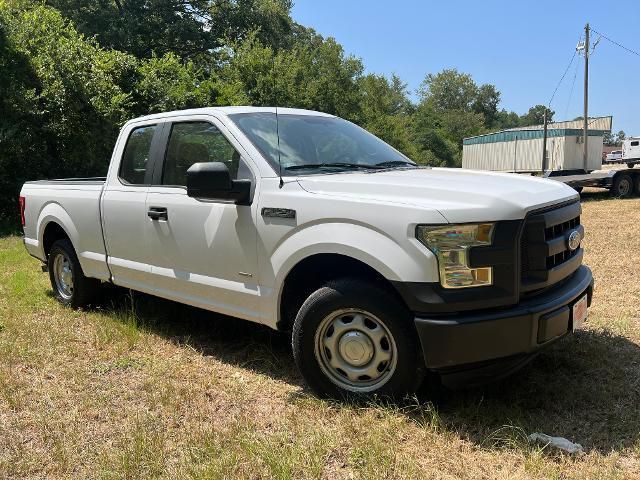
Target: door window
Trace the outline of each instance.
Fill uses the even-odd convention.
[[[119,177],[125,184],[141,185],[145,184],[145,177],[149,164],[151,144],[156,128],[155,124],[136,128],[131,131],[124,150],[120,167]]]
[[[186,173],[189,167],[195,163],[206,162],[222,162],[227,165],[232,179],[237,179],[240,162],[240,155],[224,136],[217,127],[208,122],[185,122],[173,124],[168,142],[162,180],[162,185],[181,186],[186,186]]]

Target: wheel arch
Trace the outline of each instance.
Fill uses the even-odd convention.
[[[283,280],[278,299],[278,314],[277,329],[282,330],[290,329],[299,309],[310,294],[329,281],[347,277],[360,279],[375,284],[387,291],[406,307],[406,304],[392,283],[379,271],[364,261],[345,254],[323,252],[325,253],[315,253],[300,260],[289,270]]]
[[[38,223],[38,238],[39,242],[42,247],[43,257],[47,259],[51,247],[56,240],[63,238],[69,239],[77,253],[78,231],[73,221],[69,215],[60,204],[52,202],[46,205],[42,210],[39,216]]]
[[[65,239],[71,241],[69,236],[62,226],[58,222],[54,221],[50,221],[44,228],[42,241],[43,249],[46,258],[48,258],[50,252],[53,244],[58,240]]]

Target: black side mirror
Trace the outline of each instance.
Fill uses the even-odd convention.
[[[199,199],[210,200],[226,200],[241,205],[250,205],[251,180],[232,180],[227,166],[221,162],[204,162],[193,164],[187,171],[187,192],[188,196]]]

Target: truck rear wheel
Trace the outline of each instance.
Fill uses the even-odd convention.
[[[636,163],[627,163],[627,167],[631,169],[632,168],[634,168],[635,164]]]
[[[83,272],[74,249],[70,241],[66,239],[62,239],[53,243],[48,258],[48,269],[51,283],[55,298],[61,303],[76,308],[84,307],[91,303],[95,297],[101,283],[97,280],[86,277]]]
[[[627,198],[631,196],[633,192],[633,181],[630,175],[624,173],[615,176],[613,180],[612,186],[610,192],[612,196],[620,198]]]
[[[395,297],[383,289],[357,279],[342,279],[330,282],[310,295],[299,310],[293,326],[292,343],[294,357],[301,374],[312,389],[321,396],[340,398],[364,396],[402,397],[414,393],[421,383],[424,363],[410,313]]]

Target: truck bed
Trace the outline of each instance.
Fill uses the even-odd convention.
[[[46,261],[45,249],[47,244],[47,228],[51,219],[64,219],[64,227],[67,235],[73,243],[81,265],[86,275],[101,279],[108,279],[108,269],[106,263],[106,252],[101,223],[100,198],[106,181],[106,177],[91,177],[87,178],[66,178],[26,182],[20,194],[25,200],[25,212],[24,241],[29,254]]]

